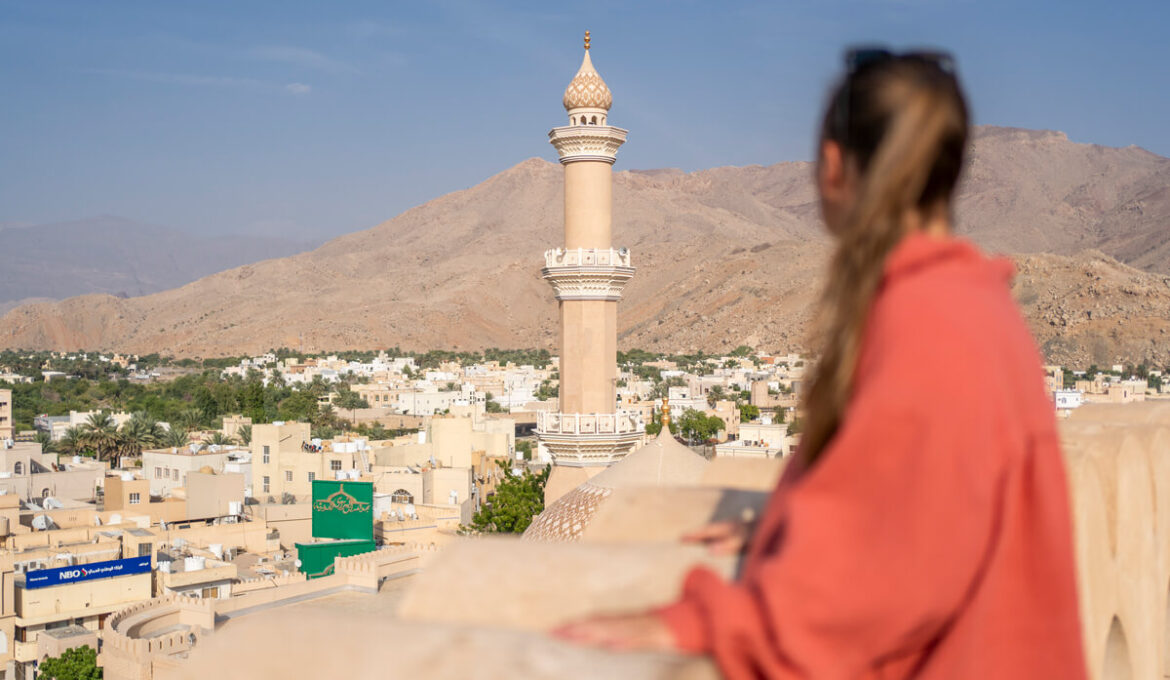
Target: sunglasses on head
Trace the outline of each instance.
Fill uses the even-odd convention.
[[[837,99],[833,116],[836,128],[841,142],[846,143],[849,131],[849,112],[852,107],[852,91],[850,86],[853,76],[868,67],[892,61],[913,61],[934,66],[947,75],[955,77],[956,63],[952,54],[942,51],[917,50],[898,53],[882,47],[857,47],[848,49],[844,56],[846,76],[841,96]]]
[[[896,60],[917,61],[935,66],[945,73],[953,76],[955,72],[955,59],[950,53],[942,51],[918,50],[898,53],[881,47],[858,47],[849,49],[845,52],[844,59],[847,74],[852,75],[866,67],[876,64]]]

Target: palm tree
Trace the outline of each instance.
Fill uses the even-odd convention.
[[[201,426],[202,420],[202,414],[199,410],[189,408],[180,412],[177,419],[177,424],[185,431],[189,431],[197,429]]]
[[[61,439],[57,442],[57,446],[60,453],[67,455],[79,455],[86,448],[85,439],[85,433],[82,428],[77,426],[66,429]]]
[[[223,434],[222,432],[214,432],[209,436],[204,438],[202,442],[205,445],[211,446],[212,445],[223,446],[235,444],[236,440]]]
[[[86,447],[93,450],[99,460],[109,460],[114,454],[118,446],[118,434],[112,417],[104,412],[95,412],[89,416],[85,424],[81,426],[83,433],[83,440]]]
[[[35,437],[35,441],[41,444],[42,452],[47,453],[58,453],[59,449],[58,442],[53,441],[49,433],[43,432],[38,432]]]
[[[115,454],[119,457],[133,457],[141,455],[143,448],[142,442],[135,438],[123,432],[120,432],[115,435],[114,447],[111,453]]]
[[[161,443],[164,447],[181,448],[187,447],[189,443],[189,438],[187,432],[178,427],[173,427],[165,433],[161,439]]]
[[[121,434],[137,443],[140,449],[159,446],[163,433],[162,427],[152,418],[144,412],[137,412],[121,427]]]
[[[334,427],[338,419],[335,410],[331,404],[326,404],[320,407],[315,415],[311,420],[312,424],[317,427]]]
[[[237,431],[237,437],[243,445],[247,446],[250,445],[252,437],[252,425],[246,424],[239,427]]]

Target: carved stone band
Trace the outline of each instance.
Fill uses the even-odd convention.
[[[552,129],[549,134],[550,142],[556,148],[562,164],[580,161],[599,161],[614,164],[619,147],[625,142],[628,131],[623,129],[610,126],[565,126]]]

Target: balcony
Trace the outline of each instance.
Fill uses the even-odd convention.
[[[631,267],[630,260],[630,252],[627,248],[615,249],[588,249],[584,248],[570,249],[557,248],[545,251],[545,266],[550,269],[564,267]]]
[[[630,253],[628,249],[579,249],[552,249],[545,252],[545,267],[542,271],[542,277],[552,285],[558,300],[589,300],[618,301],[626,284],[632,277],[635,270],[630,264]]]
[[[631,411],[620,411],[615,413],[597,414],[537,412],[537,431],[542,434],[557,435],[584,435],[641,433],[644,429],[640,419],[636,413]]]

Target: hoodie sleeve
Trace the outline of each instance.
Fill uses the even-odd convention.
[[[923,649],[945,626],[974,585],[995,529],[998,476],[981,447],[976,417],[951,407],[937,407],[939,412],[922,411],[922,395],[907,400],[904,388],[931,381],[908,379],[903,375],[871,376],[866,385],[901,385],[893,391],[885,388],[859,391],[850,406],[849,417],[817,464],[768,511],[783,513],[783,536],[756,536],[775,545],[750,565],[741,581],[731,584],[700,568],[687,576],[681,601],[659,611],[681,650],[713,654],[727,678],[854,678],[880,663]]]

